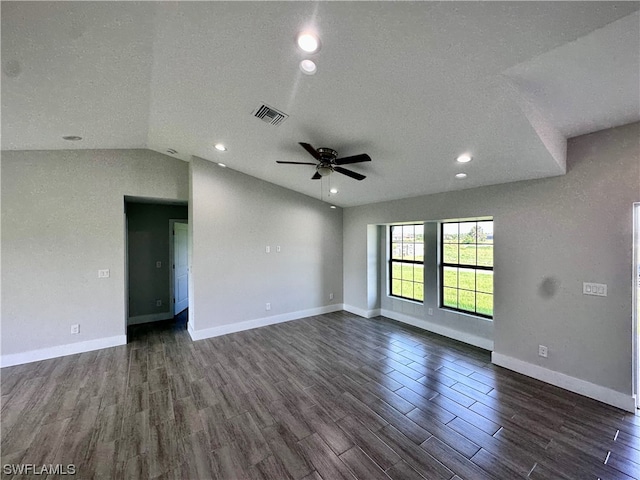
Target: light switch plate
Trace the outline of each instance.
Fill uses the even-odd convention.
[[[109,269],[104,269],[102,270],[98,270],[98,278],[109,278],[110,274],[110,273]]]
[[[583,295],[603,296],[607,297],[607,284],[592,283],[584,282],[583,285]]]

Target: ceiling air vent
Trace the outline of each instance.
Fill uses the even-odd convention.
[[[253,115],[263,121],[272,125],[277,126],[281,124],[285,120],[288,118],[288,115],[269,106],[265,104],[261,104],[253,113]]]

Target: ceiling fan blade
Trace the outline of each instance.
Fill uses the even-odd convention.
[[[276,161],[276,163],[283,164],[289,164],[308,165],[316,165],[315,163],[307,162],[300,162],[282,161]]]
[[[317,180],[322,178],[322,176],[317,172],[310,178],[313,180]]]
[[[310,144],[302,142],[298,142],[306,151],[312,155],[315,159],[320,160],[320,156],[316,150]]]
[[[335,160],[335,164],[338,165],[350,164],[368,161],[372,161],[369,155],[365,154],[360,154],[358,155],[357,155],[341,158]]]
[[[357,180],[362,180],[366,178],[366,176],[360,174],[344,168],[335,165],[334,170]]]

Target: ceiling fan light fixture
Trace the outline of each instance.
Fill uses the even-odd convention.
[[[317,72],[317,68],[316,64],[312,61],[307,59],[300,61],[300,68],[303,73],[307,75],[313,75]]]
[[[314,33],[306,31],[299,34],[297,38],[297,44],[299,48],[305,52],[310,53],[315,53],[319,50],[320,46],[320,42],[318,37]]]
[[[327,176],[331,174],[333,170],[330,165],[320,165],[317,167],[317,171],[319,175],[323,176]]]

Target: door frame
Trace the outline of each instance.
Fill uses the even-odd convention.
[[[175,261],[174,254],[175,256],[174,247],[174,226],[176,223],[189,224],[188,219],[169,219],[169,259],[170,263],[169,274],[170,296],[169,299],[172,314],[174,312],[175,296],[174,285],[175,287]],[[189,290],[189,296],[191,293]]]
[[[633,264],[632,268],[633,272],[632,277],[633,281],[632,290],[632,342],[633,362],[632,369],[633,391],[636,402],[636,408],[640,410],[640,309],[640,211],[640,202],[633,203],[633,255],[632,260]]]

